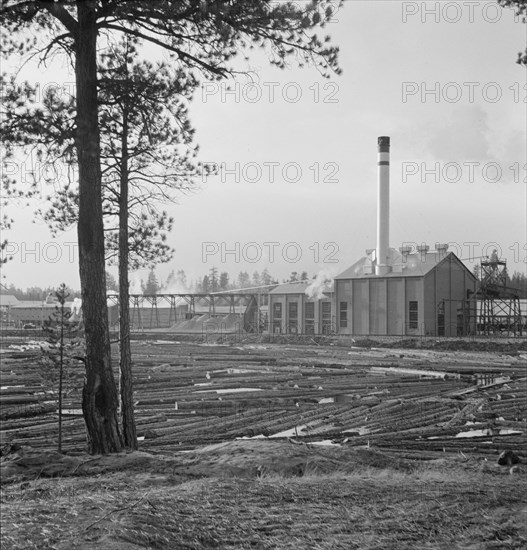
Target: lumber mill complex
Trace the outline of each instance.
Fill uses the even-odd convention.
[[[527,302],[519,289],[509,288],[506,263],[495,254],[481,260],[479,280],[445,244],[400,247],[396,249],[389,246],[389,217],[390,137],[378,137],[377,226],[376,248],[366,250],[365,255],[331,281],[306,281],[206,294],[187,293],[146,295],[132,293],[130,300],[132,329],[208,334],[251,333],[324,335],[399,336],[460,336],[493,335],[522,336],[527,328],[526,308]],[[18,327],[38,327],[49,317],[53,304],[18,302],[15,297],[3,295],[1,301],[3,322]],[[108,297],[110,325],[117,326],[119,314],[119,297],[111,293]]]
[[[329,282],[322,278],[212,294],[133,294],[130,298],[131,322],[136,333],[131,336],[134,383],[134,408],[141,451],[160,453],[192,451],[201,446],[224,443],[239,449],[258,440],[287,441],[334,448],[355,448],[362,452],[389,453],[388,464],[396,460],[472,457],[486,464],[503,452],[515,452],[518,459],[527,460],[525,374],[525,299],[509,286],[505,263],[494,254],[482,260],[478,279],[446,245],[394,249],[389,247],[389,137],[378,138],[378,216],[376,246]],[[4,420],[2,436],[10,444],[49,448],[57,438],[56,402],[47,387],[39,360],[45,342],[24,340],[17,331],[2,340],[0,415]],[[86,440],[81,405],[83,369],[71,367],[70,389],[64,398],[64,450],[79,452]],[[3,314],[12,324],[23,323],[37,329],[55,308],[52,302],[27,306],[6,298]],[[108,295],[110,324],[118,331],[119,296]],[[290,446],[311,453],[302,468],[321,452],[321,447]],[[80,303],[71,303],[72,320],[81,320]],[[485,341],[467,342],[457,337],[482,335]],[[320,334],[342,338],[314,338]],[[493,336],[504,336],[499,343]]]

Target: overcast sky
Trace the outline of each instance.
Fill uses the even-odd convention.
[[[197,192],[180,197],[179,204],[167,207],[176,220],[170,243],[177,251],[172,262],[157,267],[158,279],[165,280],[171,270],[184,269],[191,281],[214,266],[235,276],[241,269],[251,272],[265,268],[281,279],[296,271],[340,273],[364,254],[365,249],[375,247],[377,136],[391,136],[391,206],[390,245],[447,243],[461,259],[489,254],[497,247],[508,261],[510,272],[526,270],[526,70],[515,63],[517,52],[525,48],[526,28],[510,10],[501,10],[495,2],[348,1],[325,30],[341,48],[340,63],[344,74],[324,81],[313,67],[280,70],[270,67],[262,51],[249,58],[256,84],[242,77],[231,83],[232,93],[218,83],[204,82],[190,108],[202,161],[218,164],[220,174],[201,182]],[[7,211],[16,221],[8,235],[14,258],[3,270],[3,283],[20,287],[56,285],[63,281],[79,289],[75,230],[53,239],[42,222],[32,223],[32,208],[13,204]],[[41,81],[72,81],[59,62],[40,77]],[[144,270],[135,277],[147,278]]]

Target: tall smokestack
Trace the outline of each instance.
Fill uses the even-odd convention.
[[[378,164],[377,229],[376,260],[375,273],[380,276],[384,275],[390,271],[390,266],[388,265],[389,243],[389,179],[390,137],[383,136],[378,138]]]

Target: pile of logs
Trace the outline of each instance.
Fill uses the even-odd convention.
[[[441,453],[468,453],[484,456],[510,449],[527,458],[527,404],[525,364],[522,358],[489,353],[435,352],[396,350],[361,350],[328,346],[241,345],[237,346],[201,345],[190,342],[137,341],[132,344],[136,417],[141,449],[163,453],[191,449],[201,445],[243,437],[272,436],[294,428],[294,437],[306,442],[330,440],[336,444],[377,447],[395,454],[426,459]],[[2,445],[6,442],[48,448],[56,446],[57,430],[57,393],[53,385],[43,377],[37,350],[12,349],[4,340],[1,365],[0,411]],[[66,452],[81,452],[85,445],[85,432],[80,407],[82,368],[80,363],[78,376],[74,376],[64,398],[63,447]],[[479,437],[455,437],[470,430],[478,430]],[[506,427],[509,435],[498,435]]]

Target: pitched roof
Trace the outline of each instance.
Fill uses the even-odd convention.
[[[290,282],[281,284],[268,293],[274,295],[293,294],[305,294],[307,288],[315,282],[315,280],[309,280],[307,281]],[[322,293],[325,294],[333,292],[332,285],[333,284],[325,283],[322,288]]]
[[[41,309],[54,309],[60,305],[57,303],[47,303],[40,300],[26,300],[22,301],[19,301],[11,307],[18,309],[29,308],[36,309],[34,308]],[[70,301],[65,303],[65,308],[71,308],[74,302]]]
[[[17,309],[28,308],[37,308],[39,309],[53,307],[56,305],[54,304],[47,304],[41,300],[21,300],[23,301],[19,301],[16,305],[12,306]]]
[[[0,294],[0,307],[9,307],[20,304],[19,300],[14,296],[14,295]]]
[[[393,268],[390,272],[382,276],[388,278],[411,277],[423,277],[441,263],[449,258],[453,258],[466,268],[456,255],[451,252],[445,255],[441,255],[435,252],[423,254],[418,253],[408,254],[404,259],[401,253],[394,249],[390,249],[389,265]],[[374,271],[375,264],[373,260],[374,252],[357,261],[350,267],[335,277],[336,280],[349,279],[361,279],[377,277]]]
[[[299,281],[297,282],[291,282],[280,284],[270,291],[270,294],[301,294],[305,293],[305,291],[310,281]]]

